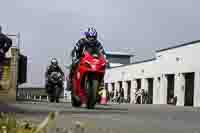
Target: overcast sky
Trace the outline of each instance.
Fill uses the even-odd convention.
[[[199,9],[200,1],[196,0],[116,0],[75,0],[71,1],[67,0],[1,0],[0,7],[0,23],[3,27],[3,32],[8,33],[21,33],[22,44],[21,49],[22,53],[28,56],[28,82],[35,84],[44,84],[44,75],[45,69],[49,63],[51,57],[57,57],[63,69],[63,64],[69,64],[69,53],[75,43],[81,36],[81,32],[90,25],[95,26],[99,34],[99,38],[106,50],[126,51],[126,49],[130,49],[137,57],[137,59],[144,59],[154,57],[154,51],[158,49],[200,39],[200,7]]]

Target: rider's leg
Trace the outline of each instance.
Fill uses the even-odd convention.
[[[72,79],[71,81],[72,77],[72,64],[69,69],[69,73],[67,83],[67,90],[70,91],[71,91],[72,85],[72,81],[71,83]]]
[[[76,64],[72,63],[70,70],[69,77],[69,82],[70,80],[69,84],[70,84],[69,90],[73,89],[72,88],[72,77],[74,73],[76,66]]]

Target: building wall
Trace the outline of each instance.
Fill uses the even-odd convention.
[[[105,81],[110,82],[114,82],[124,80],[128,80],[138,78],[148,78],[156,76],[159,72],[157,68],[157,62],[156,60],[152,60],[152,61],[145,62],[143,63],[135,64],[124,66],[114,68],[110,69],[107,69],[106,72],[105,77]]]
[[[153,78],[153,104],[167,104],[167,74],[174,74],[175,78],[174,80],[175,84],[174,91],[174,96],[178,97],[177,105],[184,106],[185,92],[185,78],[184,74],[186,73],[195,72],[194,87],[194,106],[200,106],[200,97],[199,99],[200,93],[200,62],[196,58],[200,57],[200,43],[196,43],[194,44],[188,45],[177,48],[171,49],[156,53],[156,59],[139,63],[114,68],[106,70],[105,81],[107,83],[116,83],[116,86],[118,81],[123,81],[126,94],[126,80],[132,80],[131,93],[132,100],[134,100],[134,96],[135,88],[137,88],[137,84],[134,79],[141,79],[141,84],[142,88],[147,89],[148,84],[147,83],[147,78]]]
[[[200,53],[199,54],[200,48],[200,43],[194,43],[196,44],[189,45],[174,49],[172,49],[165,51],[157,53],[156,52],[156,56],[159,66],[158,68],[160,69],[159,71],[166,73],[184,72],[188,72],[196,70],[199,70],[200,66],[200,62],[196,61],[195,60],[196,57],[199,57]]]

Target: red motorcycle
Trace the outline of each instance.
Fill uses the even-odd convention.
[[[95,106],[97,102],[97,97],[98,89],[103,81],[107,63],[106,59],[105,59],[103,54],[96,48],[85,48],[83,51],[83,53],[79,63],[72,77],[72,85],[71,98],[72,106],[75,107],[79,107],[83,104],[86,104],[87,108],[90,109],[94,109]]]

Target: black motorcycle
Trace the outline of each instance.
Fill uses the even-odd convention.
[[[60,95],[62,93],[63,89],[63,84],[64,78],[60,72],[52,72],[48,78],[48,87],[47,92],[51,103],[52,102],[56,101],[58,104]]]

